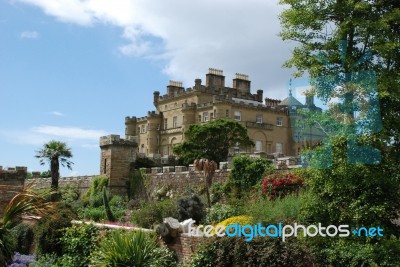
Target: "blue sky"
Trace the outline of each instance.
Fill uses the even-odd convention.
[[[278,1],[250,0],[245,2],[233,0],[210,1],[156,0],[121,0],[117,1],[97,0],[0,0],[0,91],[1,95],[0,114],[0,167],[27,166],[30,171],[45,171],[49,166],[40,166],[34,154],[44,143],[52,139],[66,141],[73,150],[73,171],[62,169],[62,176],[99,174],[99,136],[109,134],[124,134],[124,116],[145,116],[148,110],[153,110],[152,91],[159,90],[163,94],[170,79],[184,82],[184,87],[191,87],[195,78],[205,79],[205,75],[209,67],[223,69],[228,86],[236,72],[248,74],[252,82],[252,91],[264,89],[264,97],[283,98],[287,95],[286,85],[292,71],[281,68],[282,63],[290,57],[291,46],[282,42],[277,35],[279,31],[279,21],[277,17],[282,8],[277,5]]]

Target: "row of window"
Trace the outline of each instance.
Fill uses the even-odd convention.
[[[255,152],[263,152],[263,141],[257,140],[255,142]],[[278,153],[283,153],[283,144],[281,143],[276,143],[275,146],[275,152]],[[162,148],[162,155],[164,156],[168,155],[169,150],[169,146],[167,145],[163,145]],[[273,152],[272,151],[272,145],[270,144],[268,144],[267,151],[269,153]],[[141,148],[140,152],[144,153],[144,145],[142,145]],[[234,149],[237,151],[235,152],[240,152],[239,147],[238,147]]]
[[[211,112],[211,113],[207,112],[203,112],[203,115],[198,115],[198,122],[207,122],[210,120],[214,119],[214,115],[215,113]],[[174,116],[172,120],[172,128],[176,128],[179,127],[178,120],[178,116]],[[146,133],[148,129],[149,126],[142,125],[141,127],[138,127],[138,132],[141,133]],[[234,119],[238,121],[241,121],[241,111],[234,111]],[[256,117],[256,123],[263,123],[263,119],[262,114],[257,114]],[[282,117],[277,117],[276,124],[277,126],[281,126],[283,125],[282,121]],[[163,129],[168,129],[168,120],[169,119],[165,118],[163,124]],[[229,110],[226,110],[226,117],[229,117]]]

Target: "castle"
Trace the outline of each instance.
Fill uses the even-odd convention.
[[[307,96],[306,104],[302,104],[290,94],[286,99],[282,100],[267,98],[263,99],[263,90],[257,90],[255,94],[251,94],[251,82],[248,75],[237,73],[232,83],[232,87],[226,86],[225,77],[222,70],[210,68],[206,76],[206,81],[204,85],[201,79],[195,79],[193,87],[185,89],[181,82],[170,81],[165,95],[160,95],[160,91],[155,91],[153,101],[155,111],[149,111],[146,117],[125,117],[125,140],[117,135],[104,136],[100,138],[101,156],[100,172],[110,178],[110,182],[115,181],[114,186],[124,186],[123,178],[129,176],[129,167],[136,157],[146,157],[167,163],[169,157],[173,155],[173,146],[183,142],[185,128],[192,124],[199,124],[220,118],[227,118],[235,120],[247,128],[249,136],[256,146],[243,148],[237,147],[231,149],[231,154],[242,153],[258,153],[295,156],[304,148],[304,144],[294,142],[292,134],[289,109],[295,107],[302,108],[306,107],[315,108],[312,96]]]

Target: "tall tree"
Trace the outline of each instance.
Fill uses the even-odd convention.
[[[185,139],[183,143],[175,146],[173,150],[175,154],[187,164],[193,163],[195,159],[204,158],[218,162],[227,160],[229,150],[238,144],[239,146],[244,147],[253,146],[254,144],[249,137],[247,133],[247,129],[237,122],[229,119],[219,119],[203,124],[193,124],[188,127],[185,132]]]
[[[51,178],[52,178],[51,183],[51,188],[55,193],[58,189],[59,178],[60,176],[59,172],[60,164],[64,167],[66,166],[68,169],[72,169],[72,162],[68,159],[72,157],[71,147],[70,149],[65,142],[56,141],[52,140],[47,143],[45,143],[41,149],[37,151],[35,157],[40,159],[40,164],[43,165],[47,162],[50,164]]]
[[[324,1],[306,0],[280,0],[281,5],[286,5],[287,9],[280,16],[282,27],[281,36],[283,40],[297,42],[297,46],[294,48],[292,58],[285,63],[285,67],[293,67],[297,69],[296,75],[300,76],[306,71],[314,78],[342,74],[344,82],[352,80],[351,74],[368,70],[374,71],[377,76],[377,84],[384,131],[380,135],[381,140],[389,145],[390,151],[394,155],[400,155],[400,13],[400,2],[396,0],[328,0]],[[335,96],[330,92],[320,90],[316,95],[326,101]],[[354,95],[346,92],[343,96],[344,104],[352,102]]]

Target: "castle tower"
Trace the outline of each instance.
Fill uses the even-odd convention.
[[[111,193],[122,194],[127,194],[127,183],[129,179],[129,175],[132,169],[132,166],[135,161],[136,157],[137,144],[133,137],[128,139],[121,139],[119,135],[108,135],[100,138],[101,157],[100,168],[100,174],[109,177],[109,185]]]
[[[153,112],[148,112],[147,120],[148,124],[147,136],[148,146],[147,144],[148,151],[148,155],[150,156],[156,154],[161,154],[159,153],[159,149],[160,139],[159,141],[160,136],[161,118],[160,114],[155,113],[157,112],[151,111]]]
[[[128,139],[131,137],[136,136],[138,135],[137,128],[137,118],[135,117],[126,117],[125,120],[125,138]]]

